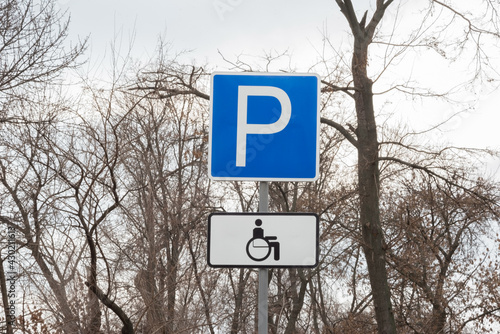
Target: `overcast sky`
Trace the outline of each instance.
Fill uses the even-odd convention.
[[[114,40],[121,52],[127,51],[129,43],[133,40],[133,56],[146,60],[153,57],[160,36],[171,45],[172,53],[190,50],[185,59],[195,59],[198,64],[208,63],[222,69],[226,66],[218,52],[233,60],[237,54],[259,56],[271,50],[281,51],[288,50],[293,56],[294,64],[301,70],[306,70],[319,57],[315,49],[320,48],[323,35],[326,32],[334,43],[349,43],[348,27],[334,0],[130,0],[58,0],[61,9],[67,10],[71,16],[70,39],[90,37],[90,55],[92,62],[101,62],[109,52],[111,44]],[[500,108],[500,93],[484,94],[473,115],[463,115],[455,119],[452,127],[454,131],[448,135],[456,145],[466,146],[500,148]],[[375,1],[363,0],[356,0],[355,5],[361,15]],[[408,1],[405,6],[416,4]],[[445,115],[437,119],[444,119]]]
[[[347,28],[333,0],[175,0],[59,0],[61,8],[69,10],[71,17],[71,33],[82,37],[90,35],[92,47],[93,56],[105,49],[115,37],[126,43],[134,36],[134,54],[144,56],[151,55],[161,34],[166,41],[171,43],[174,51],[191,50],[193,55],[212,62],[220,61],[218,50],[229,56],[240,53],[257,54],[273,49],[280,51],[289,48],[291,52],[302,54],[310,47],[310,41],[321,41],[321,32],[327,24],[329,30],[335,30],[339,27]]]

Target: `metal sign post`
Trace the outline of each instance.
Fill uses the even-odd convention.
[[[268,334],[268,268],[259,268],[259,274],[258,297],[258,334]],[[269,186],[268,182],[259,182],[259,212],[268,212],[269,202]]]
[[[211,77],[211,104],[208,164],[209,177],[214,180],[227,181],[259,181],[259,212],[262,216],[237,216],[241,219],[228,225],[233,216],[210,215],[209,222],[208,264],[213,267],[242,267],[259,268],[257,324],[258,334],[268,334],[268,268],[289,267],[315,267],[318,261],[318,217],[282,215],[273,217],[268,211],[269,203],[269,182],[276,181],[286,182],[291,181],[314,182],[319,176],[319,139],[320,119],[319,114],[320,76],[310,73],[246,73],[213,73]]]

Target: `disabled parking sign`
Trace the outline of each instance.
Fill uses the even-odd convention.
[[[212,267],[256,267],[261,268],[300,267],[311,268],[316,266],[318,262],[319,234],[319,219],[316,214],[308,213],[213,213],[209,216],[208,233],[208,264]]]
[[[215,180],[291,181],[313,181],[318,177],[319,165],[319,103],[320,81],[316,74],[255,73],[245,72],[243,73],[213,73],[211,80],[211,113],[209,142],[209,176]]]
[[[278,236],[269,236],[264,235],[264,230],[260,227],[262,224],[262,219],[256,219],[255,222],[256,227],[253,230],[252,238],[247,242],[246,248],[246,252],[249,258],[253,260],[258,262],[266,260],[271,254],[272,251],[275,262],[280,260],[280,243],[276,241],[270,241],[272,240],[276,240]]]

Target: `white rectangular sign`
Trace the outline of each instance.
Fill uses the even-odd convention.
[[[318,264],[319,250],[319,219],[317,215],[312,213],[213,213],[209,216],[208,233],[208,264],[212,267],[253,267],[257,268],[294,267],[303,267],[312,268]]]

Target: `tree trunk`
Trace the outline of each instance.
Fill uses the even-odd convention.
[[[47,281],[57,301],[60,311],[63,316],[63,320],[62,321],[63,325],[62,329],[64,333],[71,334],[80,333],[79,319],[72,311],[67,297],[65,288],[63,284],[56,281],[52,275],[52,272],[47,265],[41,254],[40,255],[38,244],[35,244],[31,238],[27,241],[27,246],[40,269],[44,277]]]
[[[89,288],[88,294],[89,300],[87,307],[88,307],[88,314],[89,320],[86,327],[86,333],[90,334],[94,334],[101,333],[101,317],[100,302],[98,298],[94,292]],[[89,247],[90,253],[90,267],[88,279],[88,285],[95,287],[97,287],[97,249],[91,234],[87,230],[86,235],[87,243]]]
[[[146,308],[146,331],[151,333],[166,334],[167,330],[165,320],[165,308],[163,295],[159,290],[156,283],[157,267],[157,258],[159,251],[159,247],[157,244],[156,230],[155,207],[154,202],[155,190],[153,186],[155,180],[150,172],[153,168],[150,163],[149,159],[145,156],[144,161],[147,170],[148,184],[141,192],[141,203],[144,208],[143,214],[144,216],[144,226],[147,243],[147,266],[146,270],[140,269],[135,279],[135,284],[140,292]]]
[[[245,269],[239,269],[239,278],[237,286],[237,289],[235,297],[235,305],[232,322],[231,323],[231,329],[230,334],[237,334],[240,327],[241,314],[243,309],[243,297],[246,284],[247,284],[250,271],[246,269],[247,273],[245,276]]]
[[[86,286],[90,289],[103,304],[111,310],[119,317],[123,324],[121,332],[123,334],[133,334],[135,333],[132,321],[130,319],[126,314],[121,307],[120,307],[113,301],[101,290],[96,286],[92,286],[86,281]]]
[[[296,333],[296,324],[301,310],[303,306],[306,288],[309,281],[304,277],[302,269],[293,269],[293,268],[289,270],[291,282],[292,298],[292,305],[289,319],[287,325],[285,329],[284,334],[291,334]],[[299,280],[300,282],[299,290],[297,294],[297,284]]]
[[[177,285],[178,263],[179,260],[177,236],[174,236],[174,242],[172,242],[171,256],[167,261],[167,325],[167,329],[166,334],[173,334],[175,331],[175,315],[176,295]]]
[[[372,82],[367,75],[367,58],[369,41],[355,39],[352,68],[355,91],[354,95],[357,119],[358,155],[358,178],[360,209],[360,220],[363,242],[363,249],[367,263],[374,303],[376,320],[378,325],[378,333],[383,334],[396,333],[394,317],[391,302],[387,276],[384,244],[380,218],[379,203],[379,177],[378,154],[378,142],[373,101]]]
[[[145,331],[155,333],[162,334],[166,333],[164,317],[164,306],[162,300],[162,296],[159,292],[154,277],[154,273],[148,270],[140,269],[134,280],[134,283],[144,302],[146,309],[146,318]]]
[[[431,330],[428,332],[432,334],[437,334],[444,333],[444,330],[446,322],[446,312],[444,308],[439,304],[434,304],[433,307],[432,317],[431,324]]]
[[[358,190],[360,205],[360,223],[362,232],[363,248],[367,264],[379,334],[389,334],[396,333],[394,317],[391,302],[391,297],[387,277],[384,242],[380,219],[379,202],[379,187],[378,142],[373,101],[372,82],[367,74],[368,58],[368,48],[371,43],[378,25],[382,19],[388,6],[394,1],[392,0],[377,0],[375,10],[371,19],[367,22],[367,11],[359,23],[351,0],[335,0],[348,23],[354,38],[354,47],[351,68],[354,86],[354,97],[357,120],[357,128],[355,132],[357,139],[356,145],[358,152]]]
[[[431,322],[431,329],[428,333],[437,334],[444,333],[444,329],[446,324],[447,317],[446,310],[446,306],[447,302],[444,296],[445,287],[445,282],[447,275],[448,269],[451,262],[452,256],[458,246],[458,243],[454,243],[454,247],[448,252],[447,256],[445,256],[439,275],[438,281],[435,290],[433,298],[431,300],[433,307]]]
[[[13,334],[13,328],[12,323],[16,320],[11,317],[10,313],[9,304],[8,294],[7,283],[4,270],[3,265],[4,260],[0,260],[0,288],[2,296],[2,300],[4,308],[4,312],[6,321],[6,334]]]

